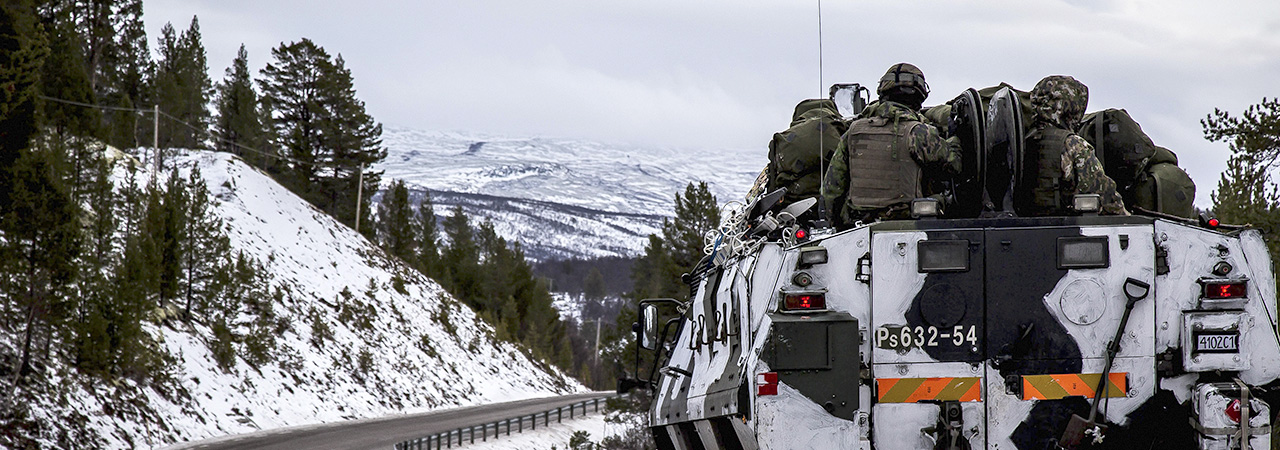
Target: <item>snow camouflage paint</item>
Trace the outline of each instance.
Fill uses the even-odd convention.
[[[757,448],[884,449],[955,448],[1043,449],[1056,447],[1073,415],[1088,417],[1095,389],[1127,304],[1126,282],[1150,287],[1133,305],[1099,405],[1097,422],[1108,425],[1100,448],[1240,448],[1241,429],[1247,429],[1250,448],[1269,448],[1271,405],[1280,400],[1280,339],[1275,330],[1275,283],[1267,248],[1256,230],[1224,232],[1191,224],[1136,216],[1063,217],[886,221],[836,233],[819,234],[799,245],[765,242],[700,277],[660,375],[651,418],[652,429],[661,449]],[[786,292],[825,293],[825,309],[788,313],[779,304]],[[828,260],[805,268],[798,263],[802,248],[824,247]],[[1227,410],[1245,403],[1251,413],[1246,428],[1230,418]],[[796,285],[801,270],[813,281],[809,286]]]

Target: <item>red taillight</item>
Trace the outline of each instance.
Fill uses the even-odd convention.
[[[776,372],[767,372],[758,374],[757,379],[757,396],[777,395],[778,391],[778,377]]]
[[[1203,297],[1209,299],[1224,299],[1243,298],[1247,296],[1247,283],[1244,281],[1235,281],[1231,282],[1206,282],[1204,285]]]
[[[1208,226],[1212,228],[1216,228],[1220,225],[1220,221],[1215,218],[1213,218],[1208,220]]]
[[[795,238],[799,240],[802,240],[807,239],[808,235],[807,230],[803,229],[804,228],[800,228],[796,230],[795,234]]]
[[[822,310],[826,310],[825,295],[820,293],[798,293],[796,294],[786,294],[784,300],[783,308],[789,311]]]
[[[1239,399],[1235,399],[1226,407],[1224,412],[1229,419],[1236,423],[1239,423],[1241,418],[1241,410],[1240,403]]]

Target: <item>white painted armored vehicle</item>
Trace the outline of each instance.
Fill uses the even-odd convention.
[[[1096,198],[1080,196],[1071,215],[1021,218],[1008,213],[953,219],[936,211],[936,203],[921,200],[912,206],[917,219],[860,224],[848,229],[807,229],[791,220],[812,203],[773,207],[777,194],[764,194],[745,207],[730,211],[723,227],[710,233],[709,256],[685,279],[692,287],[688,302],[659,298],[642,302],[636,334],[653,361],[638,369],[654,394],[649,424],[660,449],[1044,449],[1049,448],[1184,449],[1270,448],[1273,403],[1280,400],[1280,339],[1276,331],[1275,282],[1267,249],[1258,231],[1157,215],[1099,216]],[[987,121],[1006,111],[993,105]]]

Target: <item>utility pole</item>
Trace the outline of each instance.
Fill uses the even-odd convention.
[[[598,317],[596,320],[597,323],[596,330],[595,351],[594,356],[594,365],[598,367],[599,352],[599,348],[601,329],[601,318]]]
[[[360,226],[362,199],[363,175],[363,164],[358,168],[359,174],[358,180],[357,195],[356,215],[355,222],[355,231],[359,234]]]
[[[160,160],[160,150],[158,146],[158,133],[159,117],[158,104],[153,104],[153,148],[155,152],[155,165],[153,169],[152,178],[154,179],[159,170]]]

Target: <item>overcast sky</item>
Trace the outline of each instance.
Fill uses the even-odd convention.
[[[241,43],[246,45],[254,75],[269,61],[271,48],[306,37],[345,59],[371,115],[386,126],[492,133],[515,136],[546,136],[697,149],[759,148],[762,167],[771,134],[787,127],[794,104],[803,99],[825,95],[824,83],[853,82],[873,85],[892,63],[911,62],[922,68],[933,91],[926,105],[945,102],[969,87],[984,88],[1004,81],[1026,91],[1046,74],[1072,75],[1090,88],[1089,110],[1126,108],[1156,143],[1172,149],[1197,183],[1197,204],[1206,207],[1228,154],[1226,144],[1205,142],[1199,120],[1218,107],[1236,113],[1266,97],[1280,96],[1280,1],[1133,0],[1068,1],[978,0],[852,2],[827,0],[822,5],[823,57],[820,81],[817,1],[773,0],[571,0],[550,2],[519,0],[287,1],[265,0],[145,0],[145,17],[152,47],[165,21],[182,30],[198,15],[214,82],[219,82]]]

